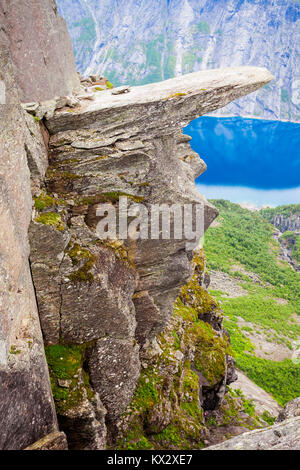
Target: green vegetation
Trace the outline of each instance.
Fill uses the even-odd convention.
[[[84,398],[91,399],[94,395],[89,383],[89,378],[87,373],[83,370],[84,354],[87,345],[52,345],[45,348],[46,356],[49,368],[51,385],[57,413],[63,415],[70,409],[79,405]]]
[[[21,350],[17,349],[18,348],[14,345],[11,345],[11,347],[9,353],[12,355],[17,355],[21,353]]]
[[[55,198],[52,197],[43,192],[39,195],[40,196],[34,198],[34,205],[37,210],[42,211],[46,209],[47,208],[55,206],[58,204]]]
[[[220,212],[219,221],[221,226],[214,228],[209,228],[205,238],[205,248],[209,269],[222,271],[232,275],[236,269],[232,270],[232,266],[240,265],[250,271],[257,273],[265,284],[265,294],[289,300],[295,308],[295,312],[300,314],[300,300],[299,275],[286,263],[279,263],[277,258],[280,248],[279,244],[273,240],[272,235],[274,228],[263,219],[260,213],[254,213],[242,208],[238,205],[222,200],[218,201],[212,200]]]
[[[73,23],[74,28],[75,27],[80,28],[80,34],[78,40],[79,43],[83,44],[87,43],[91,41],[95,41],[96,33],[95,28],[95,24],[92,17],[85,17],[80,20],[80,21]]]
[[[285,103],[288,103],[290,101],[290,97],[288,91],[286,89],[282,88],[281,89],[281,101]]]
[[[212,201],[220,212],[218,226],[209,229],[205,238],[205,249],[209,269],[225,272],[247,292],[244,296],[232,297],[221,291],[210,291],[220,303],[225,316],[224,323],[231,337],[231,344],[238,367],[246,373],[248,377],[272,395],[282,405],[300,394],[300,378],[299,367],[288,358],[282,361],[256,357],[255,352],[254,336],[263,334],[266,341],[293,350],[292,341],[298,339],[300,334],[300,326],[296,316],[300,314],[300,275],[287,264],[279,260],[280,244],[272,238],[274,227],[268,223],[274,215],[281,214],[287,217],[299,212],[299,205],[295,205],[273,209],[266,209],[260,212],[251,212],[225,200]],[[293,239],[294,234],[288,233],[283,238],[289,240]],[[246,322],[246,325],[240,323],[240,319]],[[297,255],[299,247],[295,245]]]
[[[272,394],[279,404],[283,405],[300,394],[300,378],[299,365],[295,364],[290,360],[286,359],[280,362],[273,361],[256,357],[248,354],[241,354],[236,357],[238,367],[246,373],[249,378],[262,388]]]
[[[197,34],[195,33],[210,34],[210,28],[209,24],[205,21],[200,21],[200,22],[193,26],[192,29],[192,33]]]
[[[198,285],[195,279],[204,271],[205,259],[202,249],[194,258],[196,272],[193,278],[182,290],[180,295],[175,304],[173,317],[167,328],[156,338],[161,352],[154,354],[146,369],[142,369],[140,378],[131,403],[124,414],[124,419],[127,424],[127,431],[117,444],[117,448],[122,450],[147,449],[198,449],[204,446],[203,441],[203,430],[206,425],[204,414],[199,401],[200,386],[199,373],[212,386],[218,383],[225,373],[225,367],[226,355],[233,354],[226,335],[221,335],[201,318],[204,313],[216,315],[220,312],[217,302]],[[238,421],[238,410],[235,405],[235,400],[231,399],[229,408],[224,411],[226,424]],[[252,406],[248,403],[248,411],[252,413]],[[186,358],[193,356],[193,363]]]
[[[182,66],[184,71],[187,72],[192,72],[194,64],[197,62],[200,63],[202,62],[202,58],[197,55],[197,52],[199,51],[195,51],[195,53],[191,52],[187,52],[183,55],[182,62]]]
[[[76,198],[75,197],[74,202],[77,206],[84,205],[93,205],[101,203],[110,202],[118,202],[120,197],[126,197],[131,200],[137,203],[140,203],[144,201],[144,197],[122,192],[114,191],[110,192],[107,192],[99,194],[95,196],[86,197],[82,198]]]

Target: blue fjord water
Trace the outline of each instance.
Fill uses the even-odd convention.
[[[197,179],[197,184],[201,192],[209,198],[222,198],[229,199],[234,202],[245,202],[260,206],[265,204],[274,206],[283,204],[300,203],[300,124],[290,122],[272,121],[234,117],[221,118],[205,116],[192,122],[189,126],[185,128],[184,133],[192,137],[191,146],[205,161],[208,167],[207,171]]]

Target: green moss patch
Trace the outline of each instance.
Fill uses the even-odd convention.
[[[34,205],[37,210],[42,211],[46,209],[46,208],[53,207],[57,205],[57,200],[43,192],[39,195],[39,196],[34,198]]]
[[[53,212],[47,212],[40,214],[35,220],[36,222],[55,227],[57,230],[62,231],[66,228],[65,227],[60,215],[60,214]]]

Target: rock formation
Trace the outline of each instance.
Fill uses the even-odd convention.
[[[132,401],[134,392],[144,378],[140,371],[149,369],[158,335],[166,333],[177,320],[183,344],[175,353],[175,364],[162,364],[169,372],[169,393],[174,381],[188,375],[193,383],[187,383],[184,391],[195,404],[194,412],[200,418],[201,408],[210,409],[221,403],[227,383],[235,379],[226,332],[222,328],[219,308],[205,293],[204,267],[200,259],[191,265],[192,252],[186,250],[186,240],[100,240],[95,230],[98,220],[97,209],[102,202],[119,209],[119,196],[125,196],[132,210],[141,201],[147,207],[154,203],[203,204],[206,229],[217,215],[217,210],[194,188],[194,179],[206,169],[205,163],[190,149],[188,136],[183,135],[182,128],[192,120],[268,83],[273,77],[264,69],[247,67],[201,72],[143,87],[135,87],[120,94],[95,90],[95,101],[83,100],[74,108],[64,107],[46,114],[42,121],[24,112],[20,104],[11,61],[12,55],[21,95],[26,102],[45,99],[39,87],[45,77],[38,54],[35,61],[28,60],[28,69],[35,63],[37,67],[25,88],[26,76],[21,76],[22,62],[15,48],[17,20],[28,6],[32,18],[39,18],[40,8],[47,13],[41,27],[43,42],[25,43],[33,55],[44,51],[45,65],[51,85],[46,99],[58,98],[70,90],[72,74],[68,65],[72,62],[66,47],[66,73],[57,68],[57,78],[52,76],[56,45],[47,61],[44,48],[49,40],[49,24],[59,24],[53,1],[24,2],[0,3],[4,29],[1,33],[0,79],[6,83],[6,105],[0,105],[1,146],[1,298],[0,363],[0,389],[1,448],[60,448],[65,446],[64,435],[57,436],[57,424],[50,387],[37,311],[36,300],[44,339],[53,395],[61,429],[66,432],[70,449],[102,449],[125,430],[124,413]],[[160,401],[145,425],[155,433],[166,426],[171,415],[166,412],[174,402]],[[174,302],[180,293],[180,319],[171,320]],[[211,355],[217,356],[217,372],[208,368]],[[30,257],[31,273],[28,265],[29,247],[27,231],[29,224]],[[183,389],[173,387],[176,397]],[[31,190],[35,206],[31,212]],[[198,264],[198,273],[193,275],[193,267]],[[184,320],[185,308],[190,311]],[[183,368],[184,376],[176,373]]]
[[[78,70],[83,73],[106,73],[116,85],[126,84],[139,85],[165,80],[172,77],[202,70],[245,65],[265,66],[272,72],[276,79],[256,93],[242,98],[217,111],[217,115],[228,115],[300,122],[300,83],[299,79],[300,9],[299,0],[150,0],[146,1],[130,0],[123,2],[116,0],[102,0],[101,3],[84,0],[56,0],[60,13],[66,19],[74,48]]]
[[[274,216],[272,222],[273,225],[278,228],[281,232],[290,231],[296,232],[300,233],[300,215],[298,214],[294,214],[288,217],[279,214]]]

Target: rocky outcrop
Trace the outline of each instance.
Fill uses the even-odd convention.
[[[217,445],[207,448],[207,450],[300,450],[300,413],[299,406],[300,400],[297,398],[286,405],[282,411],[281,411],[275,424],[265,429],[251,431]]]
[[[25,450],[39,451],[42,450],[67,450],[67,446],[66,437],[64,433],[58,432],[54,432],[44,437],[30,446],[28,446]]]
[[[300,397],[298,397],[288,403],[284,406],[283,410],[281,410],[275,422],[278,423],[284,422],[286,420],[293,418],[300,417]]]
[[[72,48],[65,21],[59,16],[55,0],[0,0],[0,23],[8,39],[9,47],[16,72],[16,78],[22,102],[27,102],[51,100],[55,97],[71,94],[73,90],[79,88],[80,83],[76,69]]]
[[[35,211],[30,229],[31,253],[31,265],[42,327],[45,340],[54,396],[61,426],[67,435],[71,448],[91,448],[103,448],[107,425],[109,433],[118,426],[122,414],[131,401],[140,376],[141,353],[167,326],[173,310],[173,306],[181,288],[193,275],[191,264],[192,252],[186,249],[186,239],[100,240],[95,229],[100,219],[96,210],[102,202],[119,212],[119,196],[127,197],[128,206],[133,210],[142,202],[148,210],[153,203],[201,204],[204,209],[204,230],[208,227],[218,213],[195,188],[193,180],[207,169],[205,164],[189,147],[189,137],[183,135],[182,128],[195,118],[219,107],[240,96],[255,90],[273,78],[266,70],[248,67],[197,73],[148,86],[132,88],[125,93],[113,94],[109,91],[96,91],[94,102],[81,101],[80,105],[72,109],[62,108],[45,122],[49,133],[49,167],[40,193],[35,199]],[[203,406],[208,409],[217,406],[224,395],[227,381],[233,380],[232,365],[228,366],[223,353],[222,372],[213,382],[203,380]],[[221,319],[216,308],[203,313],[203,319],[225,345],[226,339],[221,331]],[[85,442],[77,438],[81,425],[85,431]],[[194,301],[187,290],[186,300],[191,306]],[[155,426],[156,419],[149,426]]]
[[[283,423],[274,425],[266,429],[256,430],[244,433],[241,436],[235,437],[223,443],[207,448],[207,450],[300,450],[300,435],[299,431],[300,427],[300,418],[293,418],[283,422]]]
[[[185,240],[100,240],[95,229],[99,220],[97,209],[101,202],[120,211],[119,197],[124,196],[132,210],[142,201],[147,209],[154,203],[201,204],[204,209],[204,228],[208,227],[218,213],[194,187],[194,179],[206,169],[206,164],[189,147],[190,138],[182,134],[182,128],[195,117],[223,106],[234,99],[257,89],[273,78],[265,69],[249,68],[228,69],[206,73],[199,73],[145,87],[110,90],[111,84],[97,75],[81,81],[81,85],[93,90],[76,96],[68,96],[79,84],[64,23],[59,17],[54,0],[1,1],[0,5],[1,34],[0,63],[1,92],[6,87],[6,104],[0,106],[0,187],[1,251],[0,302],[1,312],[0,339],[0,449],[61,449],[67,446],[64,434],[58,432],[57,413],[61,430],[66,432],[69,449],[102,449],[125,429],[124,412],[132,404],[134,391],[149,379],[140,372],[149,370],[153,358],[157,356],[159,335],[173,335],[175,351],[168,351],[160,365],[165,383],[157,393],[161,398],[144,420],[143,428],[149,433],[163,432],[172,417],[170,406],[175,406],[181,429],[190,430],[193,443],[198,439],[204,410],[211,410],[223,401],[227,383],[235,379],[228,338],[223,328],[220,310],[204,289],[208,281],[201,266],[193,277],[192,251],[187,249]],[[163,398],[166,390],[187,406],[183,407]],[[180,292],[180,309],[171,321],[174,302]],[[15,70],[21,101],[27,102],[22,108],[14,78]],[[190,429],[190,417],[196,432]],[[36,300],[43,334],[42,339]],[[45,360],[44,342],[48,366]]]
[[[0,104],[0,222],[1,226],[0,247],[0,418],[0,449],[22,449],[57,429],[57,421],[52,397],[35,296],[28,259],[29,255],[28,228],[31,219],[32,205],[29,166],[35,169],[33,177],[39,179],[46,156],[46,150],[42,138],[39,124],[29,117],[32,121],[27,121],[20,104],[6,36],[0,31],[0,79],[4,82],[6,90],[6,104]]]

